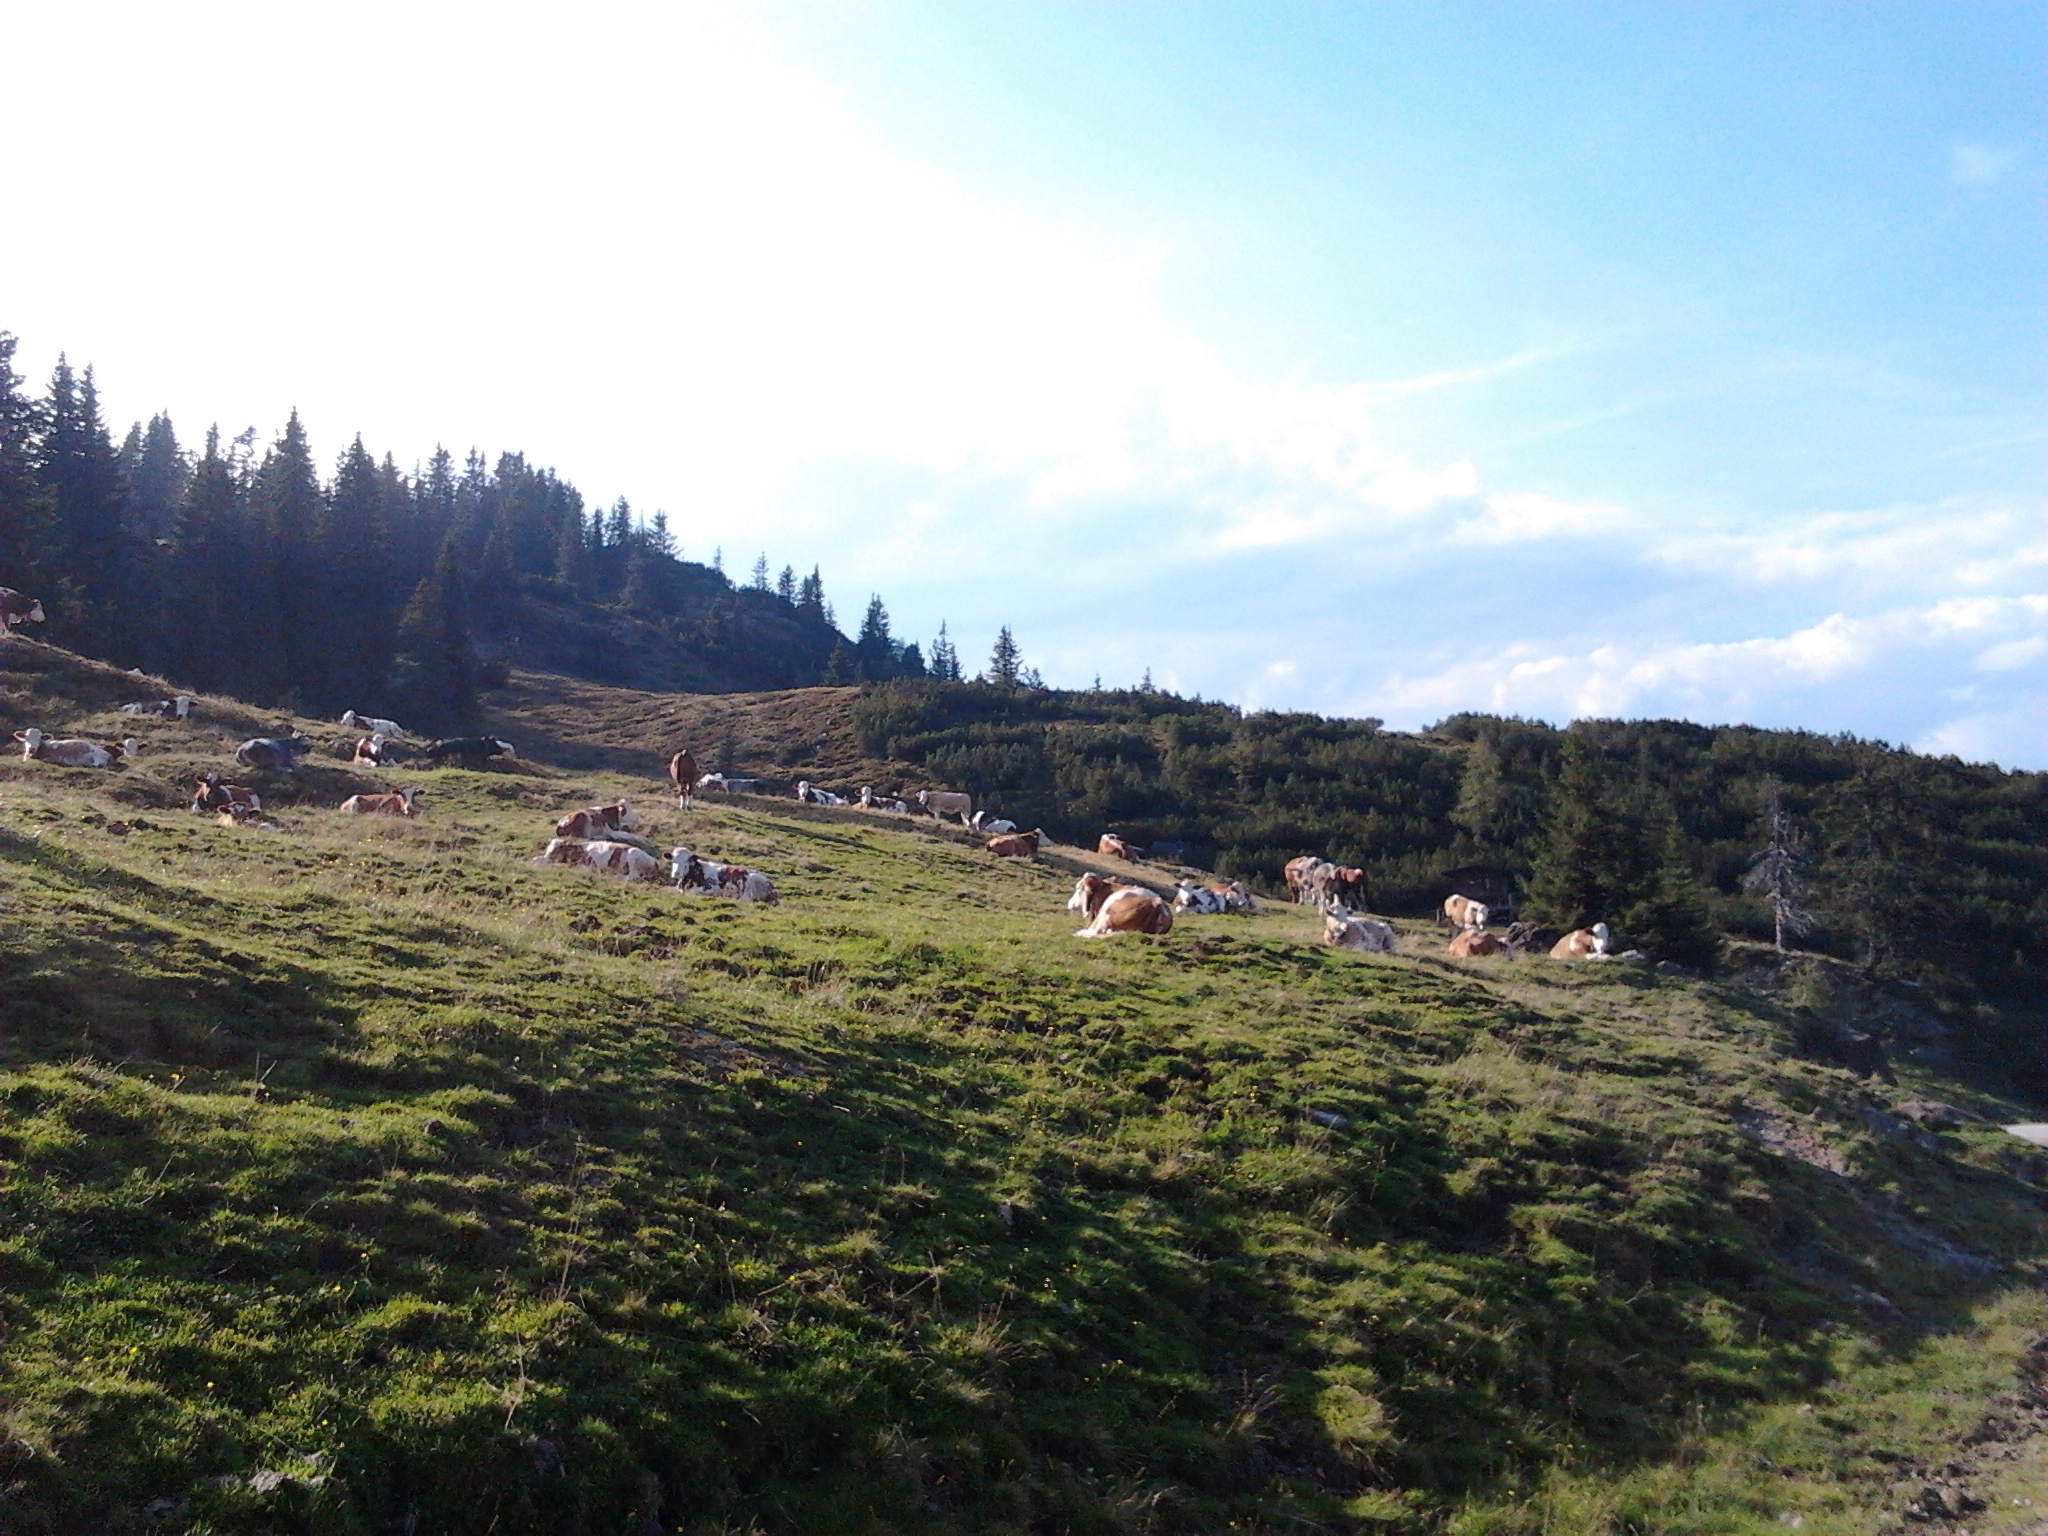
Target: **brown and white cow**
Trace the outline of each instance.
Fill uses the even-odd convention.
[[[340,718],[338,723],[346,728],[352,728],[387,737],[401,736],[406,734],[396,721],[384,718],[363,716],[353,710],[347,710]]]
[[[555,823],[554,836],[558,838],[603,839],[616,832],[638,832],[642,819],[623,800],[613,804],[582,809],[564,815]]]
[[[1116,890],[1134,888],[1090,871],[1079,877],[1066,905],[1068,910],[1082,913],[1092,919],[1106,898]]]
[[[1028,859],[1035,858],[1044,842],[1048,840],[1042,829],[1035,829],[1031,832],[1004,835],[989,839],[985,845],[987,851],[997,856]]]
[[[1454,929],[1484,930],[1490,921],[1491,911],[1487,904],[1456,894],[1446,897],[1442,910],[1445,919]]]
[[[416,800],[422,791],[416,787],[411,787],[392,792],[353,795],[340,804],[339,810],[350,814],[399,816],[414,819],[418,814]]]
[[[393,760],[393,755],[387,745],[386,737],[382,732],[358,740],[352,749],[351,765],[379,767],[386,765]]]
[[[246,786],[223,784],[217,771],[210,771],[195,782],[194,793],[191,809],[196,812],[210,810],[225,812],[240,809],[253,813],[261,811],[261,800],[256,791]]]
[[[968,824],[973,810],[972,796],[968,793],[926,789],[918,792],[917,803],[932,814],[935,819],[941,819],[946,815],[957,815],[964,826]]]
[[[1611,935],[1607,923],[1599,922],[1588,928],[1578,929],[1563,935],[1548,952],[1551,958],[1571,959],[1593,957],[1604,957],[1608,954]]]
[[[1257,911],[1257,903],[1251,891],[1238,880],[1211,883],[1207,889],[1217,896],[1225,913],[1249,913]]]
[[[1449,942],[1446,953],[1453,957],[1464,958],[1501,955],[1506,952],[1506,947],[1499,938],[1479,927],[1470,927],[1459,932]]]
[[[1138,862],[1141,851],[1121,836],[1113,833],[1104,833],[1098,839],[1098,854],[1120,858],[1130,862]]]
[[[14,739],[23,742],[23,758],[76,767],[104,768],[121,759],[134,756],[139,750],[139,743],[133,738],[126,738],[119,744],[103,745],[80,738],[52,739],[36,727],[14,733]]]
[[[533,861],[537,864],[558,865],[602,871],[628,880],[658,880],[660,876],[660,861],[644,849],[620,842],[604,841],[583,842],[564,838],[553,838]]]
[[[739,901],[778,904],[779,898],[768,875],[741,866],[702,859],[685,847],[676,847],[670,853],[670,881],[677,889],[723,895]]]
[[[668,763],[668,775],[677,795],[679,809],[693,809],[693,791],[699,779],[699,764],[689,749],[683,748],[674,753]]]
[[[1395,930],[1387,922],[1364,915],[1353,915],[1344,905],[1338,904],[1325,909],[1323,941],[1334,947],[1363,952],[1392,952],[1395,946]]]
[[[31,598],[12,588],[0,587],[0,620],[4,620],[4,626],[0,626],[0,636],[13,634],[15,627],[30,622],[45,622],[46,615],[39,599]]]
[[[1074,933],[1076,938],[1096,938],[1124,933],[1165,934],[1173,927],[1173,912],[1167,902],[1151,890],[1138,887],[1119,887],[1109,892],[1096,910],[1090,924]]]

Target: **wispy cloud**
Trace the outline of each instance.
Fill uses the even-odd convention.
[[[1981,142],[1962,142],[1951,146],[1948,161],[1949,180],[1957,185],[1982,187],[2001,181],[2014,170],[2018,162],[2017,152],[2007,147]]]

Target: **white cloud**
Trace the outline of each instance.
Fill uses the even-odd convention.
[[[1948,168],[1949,180],[1960,185],[1983,186],[2000,181],[2014,169],[2018,158],[2015,151],[2006,147],[1980,142],[1966,142],[1953,145],[1950,150]]]

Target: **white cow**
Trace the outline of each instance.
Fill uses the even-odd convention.
[[[1354,916],[1340,904],[1325,908],[1324,942],[1338,948],[1367,952],[1393,952],[1396,932],[1389,923],[1367,916]]]
[[[401,736],[406,734],[401,726],[389,719],[363,716],[352,710],[347,710],[340,719],[339,723],[344,726],[386,736]]]
[[[968,793],[926,789],[918,792],[917,803],[928,811],[937,819],[941,819],[946,815],[958,815],[964,827],[969,825],[973,810],[972,796]]]
[[[104,768],[118,760],[134,756],[139,750],[139,743],[132,737],[112,746],[101,745],[82,739],[52,739],[39,729],[32,727],[14,734],[14,739],[23,742],[23,758],[79,767]]]

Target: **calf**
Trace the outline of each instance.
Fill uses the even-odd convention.
[[[119,707],[119,712],[124,714],[182,720],[189,718],[193,701],[190,695],[179,695],[176,699],[125,704]]]
[[[637,832],[641,825],[641,818],[623,801],[614,804],[583,809],[568,814],[559,819],[554,828],[556,838],[601,839],[615,832]]]
[[[1142,851],[1117,834],[1105,833],[1098,838],[1098,854],[1120,858],[1130,862],[1138,862]]]
[[[401,726],[389,719],[363,716],[352,710],[344,712],[338,723],[343,726],[386,736],[401,736],[406,734]]]
[[[1493,956],[1505,953],[1506,947],[1499,938],[1480,927],[1467,927],[1454,936],[1447,947],[1447,954],[1461,958]]]
[[[1010,834],[991,838],[985,845],[987,851],[998,856],[1030,859],[1035,857],[1046,840],[1046,836],[1040,828],[1028,833]]]
[[[401,816],[411,818],[418,816],[415,802],[421,791],[415,787],[388,793],[358,794],[350,797],[338,807],[343,812],[352,814]]]
[[[740,901],[777,904],[779,899],[767,875],[736,865],[701,859],[685,847],[676,847],[670,854],[671,882],[677,889],[724,895]]]
[[[1173,913],[1167,902],[1150,890],[1136,887],[1122,887],[1109,892],[1097,909],[1091,922],[1074,935],[1078,938],[1093,938],[1125,933],[1164,934],[1170,931],[1173,924]]]
[[[1324,919],[1323,942],[1334,947],[1363,952],[1392,952],[1395,944],[1395,930],[1386,922],[1366,916],[1354,916],[1340,903],[1325,909]]]
[[[677,795],[679,809],[693,809],[693,789],[698,781],[699,765],[691,752],[685,747],[674,753],[668,763],[668,776]]]
[[[236,762],[243,767],[273,769],[289,773],[296,770],[298,757],[312,745],[310,739],[296,732],[288,737],[256,738],[243,742],[234,753]]]
[[[12,635],[16,626],[30,622],[44,622],[46,617],[40,600],[28,597],[12,588],[0,587],[0,620],[4,620],[4,625],[0,625],[0,635]]]
[[[1601,922],[1590,927],[1572,931],[1559,938],[1549,951],[1550,958],[1574,959],[1579,958],[1604,958],[1608,954],[1611,934],[1607,923]]]
[[[583,842],[564,838],[553,838],[533,861],[537,864],[584,868],[607,873],[629,880],[659,880],[660,860],[644,849],[620,842],[604,841]]]
[[[254,790],[245,786],[222,784],[218,772],[211,771],[196,781],[191,808],[195,812],[213,810],[224,813],[240,810],[255,814],[261,810],[261,799]]]
[[[14,739],[23,742],[23,759],[44,761],[66,766],[103,768],[139,752],[139,743],[132,737],[114,745],[103,745],[79,738],[53,739],[36,727],[14,733]]]
[[[925,789],[918,792],[917,803],[932,814],[935,819],[941,819],[946,815],[958,815],[964,827],[968,823],[973,810],[972,795],[967,793]]]
[[[1453,928],[1479,930],[1485,929],[1490,919],[1490,908],[1485,904],[1454,893],[1446,899],[1443,905],[1443,916]]]
[[[431,743],[422,754],[428,761],[439,764],[452,759],[458,763],[471,764],[500,756],[517,759],[517,751],[511,742],[494,736],[446,739]]]

